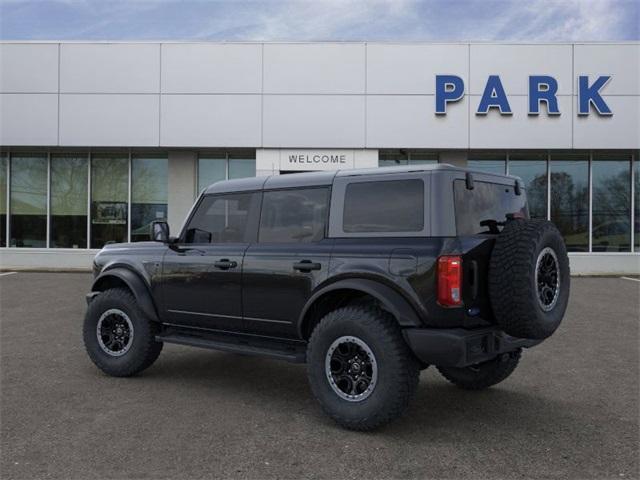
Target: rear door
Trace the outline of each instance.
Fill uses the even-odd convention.
[[[260,193],[242,193],[207,195],[200,201],[179,242],[170,248],[164,257],[162,283],[164,302],[163,321],[186,326],[237,331],[243,330],[242,313],[242,270],[244,255],[251,241],[255,239],[259,212]]]
[[[250,332],[274,336],[293,337],[297,336],[297,320],[311,293],[327,276],[333,241],[326,238],[326,230],[330,192],[329,187],[323,186],[264,191],[263,196],[258,241],[250,246],[245,254],[243,270],[243,307],[245,324]]]

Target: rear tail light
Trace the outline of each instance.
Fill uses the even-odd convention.
[[[442,256],[438,258],[437,273],[438,271],[438,304],[449,307],[454,306],[460,306],[462,303],[461,295],[462,277],[462,260],[460,256]]]

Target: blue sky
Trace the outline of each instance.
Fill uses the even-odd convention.
[[[601,41],[638,40],[640,36],[640,0],[432,0],[416,1],[394,0],[351,0],[335,1],[313,0],[276,1],[170,0],[0,0],[0,40],[175,40],[250,41],[374,40],[431,41]]]

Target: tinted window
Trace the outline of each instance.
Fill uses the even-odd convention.
[[[456,180],[454,184],[456,219],[457,235],[471,235],[479,233],[485,233],[489,231],[488,227],[479,224],[485,220],[505,221],[507,214],[513,214],[517,216],[529,218],[525,195],[515,195],[514,188],[510,186],[476,181],[472,190],[467,189],[465,180]]]
[[[251,241],[252,231],[251,219],[255,216],[251,213],[257,211],[259,200],[259,194],[248,193],[246,194],[234,194],[214,196],[207,196],[201,201],[188,225],[185,234],[185,242],[198,244],[213,243],[242,243]]]
[[[10,246],[15,247],[46,247],[47,197],[47,176],[48,164],[46,156],[34,155],[11,156],[10,203],[10,233],[11,237]]]
[[[150,234],[151,223],[156,220],[166,220],[168,204],[168,159],[160,157],[133,157],[131,167],[131,241],[143,241],[151,239]]]
[[[592,251],[630,251],[631,232],[630,215],[631,182],[630,173],[630,159],[628,155],[619,154],[617,155],[596,155],[592,163]]]
[[[422,180],[416,179],[406,180],[382,181],[351,183],[346,187],[343,220],[343,231],[349,233],[380,232],[421,232],[424,227],[424,184]]]
[[[541,154],[529,153],[527,154],[514,154],[510,156],[509,173],[521,177],[524,183],[531,218],[536,218],[547,219],[547,163],[546,154]]]
[[[129,159],[123,156],[114,156],[96,155],[91,158],[91,248],[102,248],[107,242],[127,242],[128,205]]]
[[[50,246],[61,248],[87,248],[87,230],[88,160],[86,155],[56,155],[51,158],[50,173]]]
[[[568,251],[579,251],[586,252],[589,248],[589,184],[588,179],[589,173],[588,156],[579,154],[565,155],[552,156],[550,165],[551,187],[551,219],[563,235]]]
[[[263,203],[260,223],[259,242],[298,243],[303,243],[321,240],[324,236],[329,196],[329,190],[325,188],[289,190],[264,192]]]

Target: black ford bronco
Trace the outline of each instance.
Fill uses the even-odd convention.
[[[569,264],[564,241],[552,222],[529,219],[525,190],[518,178],[470,171],[447,165],[402,167],[299,174],[225,181],[213,184],[199,196],[177,238],[170,235],[165,221],[151,224],[153,242],[108,245],[95,256],[93,281],[84,326],[84,341],[91,360],[110,376],[131,376],[152,365],[166,342],[306,363],[311,390],[326,412],[341,425],[356,430],[370,430],[401,415],[417,387],[420,370],[433,364],[447,380],[465,389],[481,390],[504,380],[516,369],[523,348],[533,347],[552,334],[561,322],[569,297]]]

